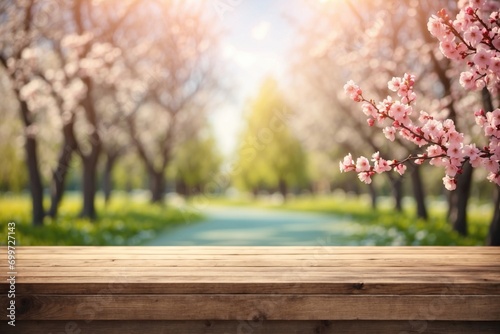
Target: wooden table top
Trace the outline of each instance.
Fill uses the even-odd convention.
[[[440,294],[452,288],[453,293],[483,295],[500,294],[500,248],[488,247],[182,247],[167,247],[20,247],[16,249],[17,284],[20,293],[98,293],[106,286],[115,285],[121,287],[114,292],[118,294],[143,293],[247,293],[326,294]],[[2,294],[6,287],[7,261],[0,261]],[[7,247],[1,247],[3,254]]]

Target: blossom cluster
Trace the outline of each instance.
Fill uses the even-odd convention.
[[[439,40],[440,50],[445,57],[457,62],[467,62],[468,69],[460,74],[460,83],[465,89],[472,90],[480,89],[486,86],[494,88],[500,76],[500,17],[498,1],[472,0],[462,4],[462,8],[453,21],[444,9],[429,19],[428,28],[431,34]]]
[[[360,180],[370,184],[372,175],[394,170],[402,176],[406,170],[405,162],[410,161],[420,164],[427,160],[433,166],[444,167],[446,176],[442,179],[447,190],[453,190],[457,187],[455,177],[461,173],[463,163],[468,160],[473,167],[483,167],[490,172],[487,179],[500,185],[500,172],[499,168],[500,152],[500,108],[488,113],[480,110],[475,113],[476,123],[483,128],[484,135],[489,139],[489,145],[480,149],[474,144],[468,144],[464,142],[465,135],[457,130],[453,121],[449,119],[442,121],[421,110],[418,119],[414,121],[412,117],[416,95],[413,90],[415,79],[413,75],[406,74],[401,78],[396,77],[387,83],[390,90],[397,92],[399,100],[394,100],[390,96],[377,104],[372,100],[367,100],[363,97],[361,89],[352,81],[348,82],[344,87],[345,92],[356,102],[362,102],[362,108],[370,126],[376,124],[381,127],[387,139],[394,142],[396,135],[426,149],[422,154],[412,155],[401,161],[382,159],[378,151],[372,157],[373,166],[366,157],[359,157],[355,162],[349,153],[340,164],[341,172],[356,171]]]
[[[441,120],[423,111],[414,116],[414,108],[417,96],[414,91],[415,77],[406,73],[403,77],[394,77],[388,83],[388,89],[396,93],[398,98],[394,99],[390,96],[378,103],[373,100],[367,100],[363,95],[362,89],[351,80],[344,87],[345,92],[353,101],[361,103],[369,126],[379,125],[388,140],[393,141],[398,136],[415,144],[423,150],[421,154],[411,155],[400,161],[381,158],[379,152],[375,153],[371,160],[362,156],[354,160],[350,153],[340,163],[341,172],[356,171],[361,181],[369,184],[373,175],[393,170],[403,175],[406,170],[405,163],[412,161],[418,165],[427,161],[432,165],[444,168],[443,182],[447,190],[456,190],[456,176],[462,173],[463,164],[468,161],[473,168],[482,167],[488,171],[487,180],[500,185],[500,109],[487,112],[480,110],[474,113],[476,124],[481,127],[488,144],[483,146],[465,142],[465,135],[457,130],[452,119]],[[460,76],[460,83],[466,90],[474,90],[487,87],[495,93],[500,81],[500,24],[499,3],[486,0],[469,0],[461,3],[461,10],[452,21],[444,9],[429,19],[428,29],[440,42],[440,51],[449,59],[459,62],[465,61],[468,67]]]

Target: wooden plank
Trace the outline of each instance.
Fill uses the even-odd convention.
[[[110,280],[101,278],[89,279],[85,283],[59,282],[22,283],[16,285],[16,290],[20,295],[43,294],[178,294],[184,293],[189,294],[250,294],[260,293],[281,294],[323,294],[368,295],[372,294],[403,295],[499,295],[500,284],[496,283],[457,281],[439,282],[435,279],[430,279],[426,282],[421,283],[379,280],[367,281],[354,280],[343,282],[327,282],[323,281],[313,282],[294,281],[286,282],[259,282],[253,281],[249,283],[233,281],[225,282],[187,282],[169,281],[162,283],[157,280],[152,281],[147,279],[133,282],[122,276],[117,276]],[[0,292],[5,295],[8,289],[4,284]]]
[[[417,260],[424,259],[440,259],[453,260],[457,259],[457,254],[420,254],[416,253],[398,254],[348,254],[247,254],[144,254],[112,253],[108,252],[104,253],[86,253],[82,252],[73,254],[59,253],[50,254],[50,259],[56,261],[62,260],[99,259],[119,259],[140,260],[144,259],[159,260],[222,260],[230,258],[240,260],[262,260],[270,258],[281,260],[342,260],[367,261],[383,257],[385,259]],[[37,253],[25,254],[21,252],[16,255],[17,261],[23,261],[28,263],[33,260],[47,259],[47,254],[41,254]],[[466,259],[478,259],[491,261],[500,265],[500,261],[496,254],[469,254]]]
[[[250,321],[216,321],[212,320],[198,321],[96,321],[89,322],[81,321],[20,321],[16,323],[16,332],[21,333],[39,334],[56,333],[75,333],[110,334],[137,333],[212,334],[230,333],[247,334],[315,334],[319,333],[326,334],[347,334],[414,333],[437,334],[498,334],[500,330],[500,321],[493,322],[437,321],[276,321],[255,319]],[[7,333],[12,329],[3,320],[0,324],[0,332]]]
[[[95,293],[106,283],[113,285],[124,284],[128,287],[120,293],[147,293],[149,288],[152,292],[183,293],[222,293],[226,291],[233,293],[255,293],[261,291],[280,291],[284,293],[333,293],[344,294],[353,293],[408,294],[412,291],[431,294],[437,294],[453,285],[462,294],[499,294],[500,272],[500,249],[492,247],[265,247],[19,247],[17,288],[30,293],[52,293],[60,291],[71,294],[82,292]],[[0,291],[7,291],[5,262],[0,275]]]
[[[277,295],[265,294],[243,295],[236,294],[188,295],[161,295],[39,295],[23,296],[15,318],[19,320],[192,320],[250,320],[254,319],[277,320],[404,320],[412,319],[421,320],[499,321],[500,317],[500,298],[496,296],[476,296],[472,295],[452,296],[415,296],[375,295],[365,296],[353,295],[349,296],[335,295]],[[1,305],[7,305],[7,296],[0,296]]]
[[[136,246],[21,246],[18,248],[24,252],[65,253],[95,252],[100,253],[106,252],[119,253],[154,254],[179,253],[202,254],[291,254],[339,253],[358,254],[399,253],[403,252],[412,253],[418,253],[457,254],[483,253],[494,254],[500,254],[498,247],[471,246],[451,246],[447,247],[437,246],[357,246],[353,247],[347,246],[253,246],[251,247],[243,246]],[[0,249],[6,249],[6,246],[0,246]]]
[[[358,275],[314,275],[308,274],[300,278],[287,276],[278,277],[271,275],[251,277],[247,275],[241,276],[230,276],[220,277],[219,275],[205,276],[180,275],[172,276],[165,276],[161,275],[157,276],[128,276],[120,281],[131,283],[159,283],[163,284],[178,283],[189,283],[193,284],[206,283],[245,283],[249,284],[256,283],[272,283],[293,284],[299,282],[334,283],[351,283],[362,282],[363,284],[386,283],[393,283],[395,284],[405,282],[417,285],[421,282],[424,283],[440,282],[444,284],[469,283],[494,283],[498,284],[498,274],[483,274],[481,278],[472,275],[456,275],[447,280],[442,278],[438,280],[435,275],[401,275],[395,274],[382,277],[377,277],[360,274]],[[17,276],[16,281],[19,284],[32,283],[60,283],[85,284],[90,282],[99,283],[111,282],[120,276],[55,276],[50,277],[40,276],[33,277]]]
[[[122,274],[127,274],[130,276],[173,276],[178,275],[209,276],[218,275],[222,276],[261,275],[265,276],[268,275],[286,275],[290,273],[290,267],[157,267],[141,267],[140,271],[132,271],[127,267],[114,267],[106,269],[93,267],[60,267],[50,270],[44,267],[27,267],[19,271],[19,275],[24,277],[45,276],[49,277],[54,275],[61,276],[114,276]],[[409,274],[426,276],[430,274],[438,274],[450,277],[461,274],[473,275],[476,276],[481,273],[490,274],[496,274],[500,278],[500,267],[488,267],[472,266],[459,272],[456,267],[448,266],[436,267],[423,267],[416,271],[414,267],[352,267],[348,268],[336,267],[306,267],[300,268],[301,274],[316,275],[347,275],[362,274],[366,276],[378,276],[400,274]]]
[[[256,275],[267,281],[282,282],[289,282],[291,279],[297,281],[318,281],[333,282],[348,278],[360,281],[376,279],[378,276],[376,271],[353,270],[348,272],[336,271],[325,271],[321,272],[313,271],[301,271],[301,277],[290,277],[290,272],[285,271],[279,272],[265,272],[247,271],[221,272],[214,270],[208,271],[204,273],[194,270],[190,271],[172,271],[159,269],[155,272],[130,271],[119,271],[109,270],[105,271],[77,272],[39,272],[30,274],[26,273],[18,273],[21,282],[40,280],[51,282],[51,278],[57,275],[57,277],[67,277],[69,280],[78,281],[91,279],[96,276],[111,279],[118,276],[128,276],[131,280],[137,277],[145,277],[152,280],[159,278],[164,279],[192,281],[206,282],[235,281],[242,280],[248,282],[257,281]],[[465,279],[478,281],[478,272],[481,276],[480,281],[488,280],[492,282],[500,282],[498,279],[498,272],[489,272],[485,271],[477,272],[472,271],[467,273],[449,273],[437,271],[424,271],[417,273],[410,270],[404,271],[391,270],[390,272],[379,272],[387,280],[397,281],[398,277],[400,281],[407,279],[416,279],[424,277],[432,278],[435,275],[440,275],[440,282],[450,281],[452,279]]]
[[[250,259],[240,259],[228,256],[226,258],[215,260],[208,259],[204,260],[197,259],[193,260],[165,259],[78,259],[49,260],[49,258],[25,261],[23,262],[16,262],[18,267],[77,267],[100,266],[104,267],[117,266],[124,267],[128,266],[133,268],[154,266],[163,267],[198,267],[215,266],[254,267],[270,266],[275,267],[303,267],[307,266],[320,267],[346,267],[395,266],[406,267],[410,264],[415,267],[430,266],[445,266],[450,265],[451,259],[445,259],[436,258],[428,259],[416,259],[412,260],[404,259],[385,259],[381,257],[368,259],[357,261],[350,259],[288,259],[282,260],[271,257]],[[475,265],[498,267],[500,265],[496,259],[471,258],[453,259],[453,266],[461,267]]]

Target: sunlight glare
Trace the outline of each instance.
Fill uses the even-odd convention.
[[[265,39],[269,32],[270,27],[270,23],[265,21],[263,21],[258,24],[252,29],[252,37],[256,40],[261,40]]]

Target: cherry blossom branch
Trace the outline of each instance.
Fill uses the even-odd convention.
[[[410,156],[400,161],[383,159],[378,152],[372,155],[373,166],[366,157],[361,156],[354,161],[350,153],[340,163],[341,172],[356,171],[361,181],[369,184],[373,175],[393,170],[403,175],[406,170],[405,163],[412,162],[421,164],[427,161],[432,165],[445,168],[443,183],[448,190],[454,190],[456,186],[455,176],[461,173],[464,162],[469,162],[473,168],[484,167],[489,173],[486,179],[500,185],[500,108],[487,113],[480,109],[474,113],[476,124],[481,127],[488,144],[479,149],[474,143],[465,144],[464,134],[457,131],[453,120],[449,119],[441,121],[421,110],[417,125],[411,118],[416,97],[413,88],[416,78],[408,73],[401,78],[395,77],[387,83],[389,90],[396,92],[401,101],[394,100],[389,96],[378,104],[363,97],[361,88],[350,80],[344,87],[345,92],[353,101],[362,103],[363,113],[368,117],[367,121],[369,126],[377,125],[382,126],[387,119],[393,122],[390,126],[385,126],[382,130],[387,139],[394,142],[396,133],[404,139],[425,148],[425,153]],[[461,62],[468,57],[468,69],[460,74],[460,84],[467,90],[476,90],[485,87],[496,93],[500,80],[500,47],[499,28],[500,16],[498,3],[489,3],[497,9],[489,14],[491,27],[482,20],[480,13],[486,13],[487,0],[469,0],[457,15],[456,20],[451,20],[444,9],[431,17],[427,25],[428,29],[440,42],[440,49],[444,56],[454,61]]]

